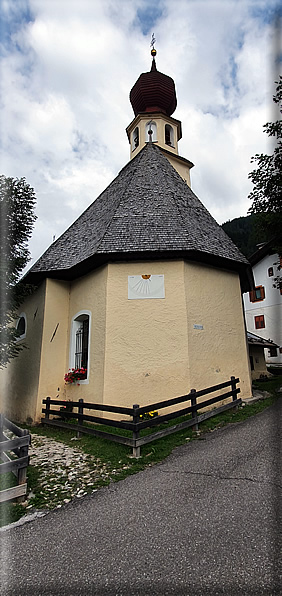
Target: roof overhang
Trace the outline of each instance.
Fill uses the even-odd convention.
[[[252,270],[249,264],[242,263],[219,257],[206,253],[195,251],[142,251],[138,252],[113,252],[105,254],[101,253],[97,253],[91,257],[80,262],[68,269],[57,269],[45,271],[28,271],[22,282],[36,285],[42,282],[46,278],[58,279],[66,281],[71,281],[81,277],[100,267],[109,263],[118,262],[124,262],[178,260],[182,260],[195,262],[221,269],[222,270],[237,272],[240,278],[241,292],[244,293],[254,288],[254,282]]]
[[[279,346],[274,342],[270,339],[265,339],[252,333],[247,331],[247,335],[248,343],[251,347],[251,345],[259,346],[265,348],[269,348],[274,347],[278,348]]]

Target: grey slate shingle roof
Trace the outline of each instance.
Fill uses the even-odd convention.
[[[52,244],[33,266],[28,275],[45,272],[50,274],[60,271],[71,270],[88,259],[92,261],[102,255],[106,255],[111,259],[118,254],[138,254],[141,260],[146,253],[168,255],[191,252],[204,262],[206,256],[223,259],[237,264],[237,269],[248,266],[248,262],[169,162],[160,149],[152,143],[148,143],[133,160],[128,163],[108,187],[66,231],[57,241]]]

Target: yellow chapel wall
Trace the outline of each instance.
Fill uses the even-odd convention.
[[[249,358],[241,296],[239,277],[237,273],[210,267],[197,263],[185,262],[185,280],[188,326],[188,345],[192,388],[197,390],[226,381],[232,376],[239,377],[241,392],[239,397],[246,398],[252,395]]]
[[[104,385],[104,369],[106,314],[107,288],[108,267],[104,266],[76,280],[71,283],[70,298],[69,321],[69,329],[67,337],[67,352],[66,373],[69,368],[71,322],[78,312],[85,311],[90,312],[90,345],[88,361],[88,381],[80,381],[79,385],[65,385],[65,399],[76,401],[83,398],[85,402],[98,403],[103,403]]]
[[[169,154],[169,156],[166,152],[165,156],[178,173],[183,179],[187,184],[191,188],[191,184],[190,169],[186,163],[181,161],[178,157],[173,155],[174,154]]]
[[[67,340],[69,329],[69,306],[70,284],[67,282],[48,278],[46,281],[46,291],[44,321],[42,339],[42,346],[40,364],[40,374],[38,386],[38,392],[36,414],[36,422],[40,421],[42,414],[42,400],[49,396],[52,398],[65,399],[64,375],[67,370]]]
[[[146,124],[151,121],[156,123],[157,130],[157,139],[152,142],[177,155],[178,153],[178,132],[177,125],[173,119],[171,119],[164,114],[156,113],[147,113],[145,114],[139,114],[129,126],[127,130],[130,138],[130,158],[135,157],[148,141],[146,134]],[[174,145],[167,145],[165,142],[165,125],[168,124],[172,127],[173,131]],[[132,143],[132,135],[137,126],[139,129],[139,145],[135,148]]]
[[[232,375],[239,376],[242,397],[251,396],[251,386],[248,353],[243,316],[239,278],[236,273],[182,261],[109,264],[107,295],[104,403],[120,404],[131,407],[135,403],[142,405],[188,393],[191,388],[200,389],[229,380]],[[128,300],[127,289],[127,275],[158,274],[164,274],[165,288],[165,299]],[[194,329],[194,325],[203,325],[203,330]]]
[[[184,266],[182,261],[158,261],[154,262],[145,262],[110,264],[108,268],[106,332],[104,403],[119,404],[130,407],[134,404],[144,405],[186,393],[189,386],[188,354],[184,278]],[[128,275],[164,274],[165,298],[128,300]]]
[[[17,357],[12,359],[5,369],[0,370],[0,383],[1,411],[10,419],[16,422],[33,422],[36,418],[37,403],[42,341],[44,318],[46,284],[45,280],[32,294],[25,299],[19,309],[18,314],[24,313],[26,317],[26,337],[18,342],[26,346],[18,355]]]

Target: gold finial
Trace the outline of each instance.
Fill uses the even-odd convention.
[[[157,52],[154,47],[154,43],[156,42],[156,37],[155,39],[154,34],[153,32],[150,46],[152,47],[151,54],[153,57],[154,58],[156,56]]]

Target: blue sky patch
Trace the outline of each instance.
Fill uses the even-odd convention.
[[[163,13],[163,4],[161,0],[156,0],[152,3],[150,0],[144,2],[141,7],[137,11],[137,20],[141,26],[141,30],[144,36],[154,31],[154,28],[157,22],[161,17]]]
[[[1,22],[0,20],[0,43],[2,48],[9,50],[14,46],[13,35],[26,24],[34,20],[29,6],[29,2],[25,1],[17,2],[9,2],[0,0]]]

